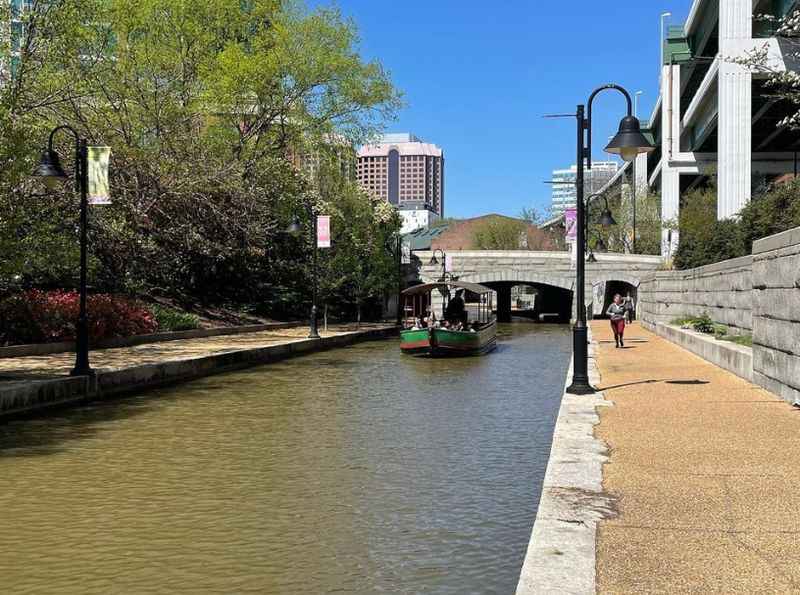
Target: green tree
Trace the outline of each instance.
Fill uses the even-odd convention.
[[[680,233],[679,244],[674,257],[675,268],[688,269],[744,255],[748,252],[738,224],[735,220],[717,221],[717,189],[712,185],[691,191],[684,197],[678,221]]]
[[[477,250],[514,250],[527,249],[527,232],[528,224],[521,220],[498,216],[490,217],[476,225],[473,232],[473,244]]]
[[[268,301],[287,305],[306,291],[309,269],[297,266],[295,244],[281,232],[293,215],[303,211],[304,198],[314,187],[304,172],[306,162],[327,151],[351,147],[376,132],[400,105],[400,97],[380,63],[364,61],[359,55],[356,28],[334,9],[305,10],[300,4],[268,0],[181,0],[65,0],[33,3],[19,77],[3,91],[2,163],[14,166],[0,170],[3,206],[2,229],[23,229],[23,239],[3,232],[9,253],[19,255],[4,265],[3,276],[24,275],[32,285],[51,278],[54,284],[69,280],[59,258],[75,270],[73,255],[57,246],[76,246],[74,219],[64,222],[64,213],[77,213],[71,188],[44,194],[27,177],[52,125],[68,123],[91,143],[112,146],[111,188],[114,205],[92,210],[92,251],[96,267],[95,284],[103,289],[166,293],[190,300],[248,302]],[[70,155],[69,138],[58,137],[60,154]],[[346,179],[351,171],[331,172]]]

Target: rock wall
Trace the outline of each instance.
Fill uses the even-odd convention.
[[[753,288],[752,292],[753,316],[753,378],[757,384],[793,403],[800,404],[800,228],[796,228],[755,242],[753,249]]]
[[[753,267],[753,256],[747,256],[693,269],[678,271],[660,271],[642,279],[638,295],[638,317],[651,324],[668,323],[677,318],[692,317],[706,313],[715,321],[726,325],[735,333],[751,333],[753,326],[752,309]]]

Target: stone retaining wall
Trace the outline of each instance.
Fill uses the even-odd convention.
[[[660,323],[667,324],[676,318],[693,317],[706,313],[715,321],[727,325],[735,333],[751,333],[753,328],[752,313],[752,270],[753,256],[747,256],[693,269],[678,271],[660,271],[642,279],[638,293],[638,317],[652,325]]]
[[[800,228],[796,228],[755,242],[753,249],[753,288],[752,292],[754,357],[753,366],[753,375],[755,383],[791,402],[800,405]]]
[[[788,401],[800,405],[800,227],[755,242],[752,255],[684,271],[660,271],[643,278],[639,288],[637,314],[644,323],[653,327],[667,325],[674,319],[708,313],[713,320],[727,325],[733,332],[753,334],[752,363],[752,381]]]

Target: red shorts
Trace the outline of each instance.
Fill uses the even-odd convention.
[[[618,320],[611,320],[610,323],[615,335],[623,335],[625,327],[625,319],[620,319]]]

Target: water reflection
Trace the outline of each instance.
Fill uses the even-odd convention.
[[[431,360],[401,357],[395,341],[370,343],[202,381],[110,403],[94,405],[41,420],[19,421],[0,426],[0,552],[0,586],[6,591],[153,593],[157,592],[366,593],[513,593],[530,532],[568,361],[570,339],[566,327],[522,325],[501,326],[499,350],[481,359]]]

